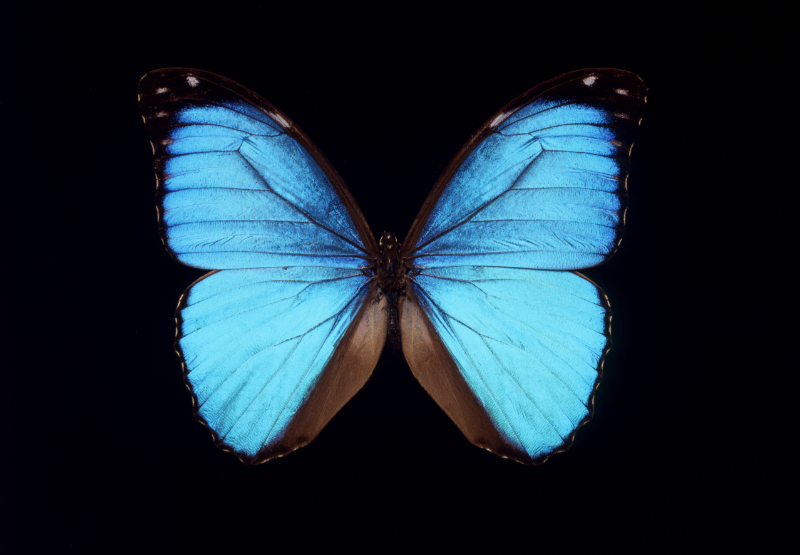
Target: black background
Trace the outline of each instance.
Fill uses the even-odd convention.
[[[6,183],[4,235],[11,257],[4,257],[7,350],[14,362],[5,372],[3,413],[8,434],[2,497],[8,531],[4,542],[20,552],[44,540],[63,550],[222,543],[229,549],[276,549],[283,546],[384,551],[391,547],[453,549],[462,546],[531,551],[550,541],[567,548],[584,541],[648,549],[663,546],[704,546],[765,536],[762,506],[770,493],[750,454],[764,450],[758,421],[735,407],[759,386],[738,379],[749,360],[730,327],[735,310],[718,311],[738,295],[738,285],[715,272],[725,257],[724,243],[747,247],[748,236],[733,226],[718,232],[712,222],[732,210],[731,199],[748,170],[732,140],[728,107],[747,92],[719,95],[731,63],[748,64],[725,25],[648,11],[601,7],[586,11],[573,4],[519,11],[501,5],[436,14],[404,7],[367,15],[355,9],[301,7],[293,13],[278,13],[274,5],[135,5],[128,13],[70,12],[50,14],[47,25],[26,24],[32,35],[17,40],[2,103],[6,122],[19,123],[6,154],[11,183]],[[617,67],[639,74],[650,89],[645,117],[633,151],[627,226],[621,248],[607,264],[584,272],[608,293],[613,312],[613,339],[592,421],[578,432],[573,448],[538,467],[526,467],[472,447],[416,382],[402,357],[385,351],[369,381],[310,445],[282,459],[251,468],[215,448],[206,429],[194,420],[173,343],[175,306],[182,291],[204,272],[179,265],[168,256],[157,234],[151,149],[138,110],[135,86],[144,72],[168,66],[195,67],[227,76],[273,102],[306,132],[344,178],[376,235],[387,229],[404,236],[438,173],[474,131],[500,107],[533,85],[582,67]],[[45,54],[36,52],[31,36],[45,46]]]

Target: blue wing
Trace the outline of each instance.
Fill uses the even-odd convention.
[[[178,307],[176,349],[183,362],[186,382],[193,394],[196,417],[209,427],[219,448],[235,452],[243,462],[258,463],[285,454],[309,442],[368,378],[383,347],[386,333],[385,302],[377,297],[375,286],[361,269],[376,251],[375,240],[341,179],[301,130],[268,102],[227,79],[199,70],[167,69],[148,73],[139,84],[140,106],[155,156],[159,226],[165,246],[178,261],[196,267],[221,270],[207,275],[186,290]]]
[[[576,273],[476,266],[426,268],[415,278],[414,293],[406,302],[416,302],[423,309],[481,410],[486,413],[495,434],[474,432],[476,417],[464,419],[462,407],[443,407],[473,443],[525,463],[538,463],[570,444],[575,430],[591,415],[593,393],[600,379],[603,358],[610,347],[610,313],[605,295],[596,285]],[[403,328],[404,347],[412,369],[425,387],[428,375],[441,369],[426,368],[424,358],[408,345],[419,333],[409,325]],[[474,399],[459,399],[460,404],[473,403]],[[436,398],[437,388],[426,387]]]
[[[492,118],[459,153],[441,178],[409,235],[419,266],[486,265],[556,270],[585,268],[599,264],[612,255],[621,238],[626,204],[626,183],[631,145],[643,113],[646,89],[640,79],[632,74],[615,70],[584,70],[568,74],[526,93]]]
[[[489,120],[460,152],[437,183],[406,240],[407,255],[418,270],[400,313],[404,352],[417,378],[473,443],[526,464],[537,464],[570,445],[576,429],[591,416],[593,392],[600,379],[604,355],[610,346],[610,308],[602,290],[579,274],[552,270],[572,270],[594,266],[608,259],[618,247],[623,231],[629,152],[643,113],[646,89],[637,76],[620,70],[582,70],[559,77],[525,93]]]
[[[148,73],[140,82],[140,106],[154,152],[158,189],[159,225],[165,245],[180,262],[207,270],[302,265],[343,265],[355,267],[362,265],[370,250],[375,251],[374,239],[340,178],[304,134],[273,106],[244,88],[220,77],[196,70],[171,69]]]
[[[319,416],[340,407],[347,399],[332,408],[328,406],[339,393],[331,389],[349,387],[354,394],[367,379],[381,351],[385,334],[385,303],[377,303],[367,277],[353,269],[322,267],[289,267],[215,272],[196,282],[184,295],[179,306],[179,324],[177,348],[184,362],[186,380],[195,397],[195,412],[213,432],[219,447],[233,451],[245,462],[259,462],[287,453],[310,441],[327,421]],[[343,342],[347,329],[355,320],[355,336]],[[320,384],[324,372],[337,375],[326,385]],[[338,363],[331,364],[338,346],[341,352]],[[370,360],[362,361],[366,351]]]

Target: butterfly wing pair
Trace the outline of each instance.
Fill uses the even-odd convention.
[[[607,260],[618,247],[623,230],[630,148],[643,113],[646,89],[638,76],[620,70],[596,69],[571,72],[538,86],[511,102],[480,128],[440,176],[403,244],[401,256],[413,262],[414,270],[398,305],[402,349],[415,377],[474,445],[526,464],[538,464],[570,446],[576,430],[592,416],[594,394],[610,342],[610,309],[603,290],[573,270],[594,266]],[[381,250],[340,176],[299,128],[267,101],[225,78],[198,70],[174,68],[149,72],[139,83],[140,106],[155,156],[159,226],[164,244],[173,257],[186,265],[214,270],[185,290],[177,310],[177,346],[198,419],[210,429],[218,447],[234,452],[245,463],[261,463],[306,445],[369,378],[385,343],[389,314],[387,298],[369,269]]]

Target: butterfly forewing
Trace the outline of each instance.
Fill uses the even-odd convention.
[[[154,152],[158,189],[159,224],[165,245],[179,261],[197,267],[212,269],[266,267],[285,265],[329,265],[334,258],[345,259],[336,264],[361,265],[368,254],[376,252],[375,241],[365,221],[337,173],[302,132],[286,116],[251,92],[221,77],[197,70],[167,69],[148,73],[139,84],[140,106]]]
[[[643,113],[646,90],[638,76],[617,70],[584,70],[567,74],[530,90],[493,116],[461,150],[437,182],[404,243],[408,256],[425,257],[420,265],[486,265],[544,269],[579,269],[599,264],[613,254],[621,238],[627,197],[626,185],[631,145]]]

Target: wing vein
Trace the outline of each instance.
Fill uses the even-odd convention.
[[[345,241],[366,254],[367,253],[366,248],[357,244],[317,221],[299,207],[281,195],[271,187],[260,173],[244,155],[237,151],[241,157],[253,170],[261,179],[265,186],[274,194],[281,199],[298,212],[323,229]]]

